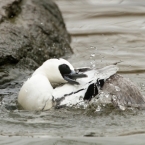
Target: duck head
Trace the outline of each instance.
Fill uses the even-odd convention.
[[[33,75],[37,74],[38,73],[44,74],[48,79],[50,82],[51,83],[65,83],[67,82],[71,84],[80,84],[75,80],[78,78],[88,77],[87,76],[87,75],[82,73],[78,73],[69,62],[64,59],[50,59],[45,62],[44,62],[42,66],[41,66],[35,71]]]

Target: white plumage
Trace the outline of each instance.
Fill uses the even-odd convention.
[[[55,105],[64,106],[62,105],[69,106],[75,105],[78,103],[82,101],[83,103],[84,99],[92,100],[90,99],[99,93],[99,88],[102,87],[99,80],[103,80],[103,83],[118,71],[118,66],[114,65],[107,66],[101,69],[96,70],[92,70],[87,68],[82,68],[74,69],[72,65],[67,61],[63,59],[50,59],[45,62],[37,69],[36,70],[29,79],[25,82],[20,90],[18,97],[18,102],[23,108],[23,109],[32,111],[33,110],[47,110],[51,108],[55,104]],[[55,88],[52,87],[52,83],[61,83],[61,85]]]
[[[32,111],[33,110],[46,110],[51,108],[53,104],[52,101],[52,97],[53,89],[49,81],[46,76],[45,76],[41,74],[36,74],[27,80],[23,85],[19,93],[18,99],[18,103],[23,107],[23,109]]]
[[[59,101],[59,105],[71,106],[74,105],[79,104],[77,103],[82,102],[85,96],[86,91],[87,93],[88,87],[92,84],[94,84],[97,88],[99,92],[99,85],[97,81],[103,79],[104,81],[114,74],[118,71],[118,67],[115,65],[112,65],[105,67],[101,69],[95,70],[91,70],[91,69],[83,73],[89,77],[78,79],[76,80],[78,81],[80,85],[65,84],[54,89],[53,92],[54,99]],[[79,67],[78,70],[80,69]],[[94,95],[93,97],[95,97]]]

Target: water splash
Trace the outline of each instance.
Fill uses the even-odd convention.
[[[117,99],[117,98],[114,94],[112,97],[113,101],[116,101]]]
[[[123,111],[127,108],[123,105],[118,105],[119,108]]]
[[[97,112],[101,111],[101,107],[102,106],[98,105],[97,109],[94,111]]]
[[[95,57],[95,53],[94,53],[89,56],[91,57]]]
[[[93,69],[97,66],[96,65],[94,60],[90,62],[91,66],[92,70]]]
[[[120,90],[121,89],[117,86],[115,86],[115,89],[118,93]]]

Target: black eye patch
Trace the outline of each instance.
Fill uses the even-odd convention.
[[[68,83],[73,84],[79,85],[79,83],[75,80],[78,78],[83,78],[88,76],[85,74],[79,74],[73,70],[71,70],[69,66],[65,64],[63,64],[59,66],[59,70],[64,80],[66,80]]]
[[[62,76],[64,76],[66,74],[70,74],[71,72],[71,71],[68,65],[64,64],[63,64],[59,66],[59,70]]]

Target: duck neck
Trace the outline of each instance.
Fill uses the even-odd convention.
[[[48,78],[46,79],[48,79],[50,83],[66,83],[66,82],[63,78],[59,71],[59,70],[56,69],[54,65],[53,67],[53,64],[49,64],[48,66],[48,63],[45,63],[37,69],[36,70],[33,74],[33,75],[40,74],[38,75],[42,75],[46,77]]]
[[[38,75],[42,75],[46,77],[47,77],[47,75],[44,70],[42,66],[39,67],[39,68],[35,70],[32,76],[36,75],[40,74]]]

